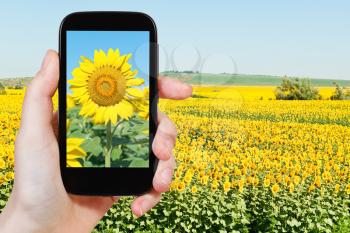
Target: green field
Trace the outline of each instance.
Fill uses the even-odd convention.
[[[283,77],[268,75],[260,75],[238,74],[218,74],[196,73],[172,72],[162,72],[161,75],[172,77],[174,77],[185,82],[195,85],[228,85],[251,86],[261,85],[270,86],[277,86],[281,84]],[[350,80],[344,80],[318,79],[310,78],[312,85],[317,86],[333,86],[333,82],[337,82],[341,86],[350,86]],[[287,77],[290,78],[297,78],[295,77]]]

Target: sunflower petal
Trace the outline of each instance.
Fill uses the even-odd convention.
[[[85,139],[79,138],[68,138],[67,141],[67,159],[70,160],[74,160],[78,158],[82,158],[86,156],[87,155],[86,153],[80,146],[84,140]]]
[[[67,141],[67,145],[79,145],[85,140],[82,138],[68,138]]]
[[[104,107],[98,107],[95,112],[94,121],[97,124],[101,124],[105,122],[105,116],[106,108]]]
[[[67,166],[70,167],[82,167],[82,165],[77,160],[73,160],[67,159]]]
[[[75,78],[83,79],[84,80],[88,79],[89,74],[85,72],[79,67],[80,68],[75,68],[72,72],[72,76]]]
[[[89,59],[83,56],[79,57],[81,58],[82,62],[80,62],[80,66],[81,70],[87,73],[92,74],[95,69],[95,67],[92,61]]]
[[[116,105],[112,107],[111,109],[112,119],[111,117],[111,122],[113,125],[117,125],[116,124],[118,120],[118,114],[117,105]]]
[[[108,51],[107,58],[108,65],[109,64],[113,66],[115,66],[117,61],[119,57],[119,49],[117,49],[114,51],[111,47]]]
[[[134,79],[130,79],[126,81],[126,85],[129,87],[130,86],[139,86],[143,84],[144,84],[144,79],[140,78],[132,78]]]
[[[130,70],[131,66],[129,63],[124,63],[122,67],[121,66],[121,71],[122,73],[126,72]]]
[[[67,154],[68,158],[74,159],[81,158],[85,157],[87,155],[85,151],[81,148],[79,147],[75,147],[77,148],[74,148],[69,151],[67,149]]]
[[[122,67],[122,65],[123,65],[125,60],[125,56],[123,56],[125,55],[121,56],[116,60],[115,64],[114,64],[117,69],[121,69],[119,68]]]
[[[132,104],[127,101],[124,100],[120,102],[117,106],[118,115],[122,118],[127,119],[132,116],[134,110]]]
[[[108,120],[104,123],[108,123],[108,121],[111,121],[112,124],[115,125],[118,117],[118,114],[114,111],[113,107],[108,107],[106,111],[106,120]]]
[[[132,54],[130,53],[126,55],[125,56],[125,62],[126,62],[131,58]]]
[[[104,51],[102,50],[95,50],[94,53],[94,62],[97,67],[101,67],[102,65],[106,64],[107,60],[107,57]]]
[[[130,79],[135,77],[138,73],[138,70],[133,70],[135,71],[128,70],[130,71],[127,71],[123,73],[122,73],[125,77],[126,75],[126,79]]]
[[[87,91],[86,87],[81,87],[71,86],[70,88],[72,91],[73,92],[72,95],[73,98],[77,98],[87,94]]]
[[[89,101],[84,104],[83,104],[81,109],[79,113],[81,115],[86,116],[90,116],[94,115],[95,112],[97,107],[96,104],[91,101]]]
[[[75,103],[73,97],[69,94],[67,94],[66,103],[67,101],[67,109],[70,109],[74,107],[75,105]]]
[[[126,90],[127,94],[129,94],[131,96],[141,98],[143,97],[143,92],[141,90],[134,88],[127,88]]]
[[[77,78],[79,77],[68,80],[68,83],[73,86],[79,87],[86,86],[87,79],[83,78]]]

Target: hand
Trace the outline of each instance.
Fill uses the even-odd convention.
[[[55,134],[57,130],[57,113],[53,114],[53,107],[52,98],[57,88],[59,73],[59,62],[57,53],[53,51],[48,51],[39,71],[27,89],[23,104],[21,125],[17,137],[15,145],[15,178],[13,190],[6,207],[0,217],[0,232],[90,232],[113,204],[117,201],[118,197],[104,197],[82,196],[68,194],[63,185],[60,172],[58,143]],[[165,114],[158,112],[158,129],[152,147],[159,160],[158,167],[153,182],[153,189],[148,193],[138,197],[133,201],[131,208],[133,213],[137,216],[141,216],[157,204],[160,200],[162,192],[166,192],[169,188],[175,166],[175,161],[172,151],[174,147],[177,134],[175,126]],[[178,81],[160,77],[158,86],[160,98],[183,99],[191,96],[192,91],[191,87]]]

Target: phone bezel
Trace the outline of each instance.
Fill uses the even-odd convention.
[[[151,190],[153,177],[157,166],[157,160],[152,150],[152,143],[157,127],[157,114],[158,92],[157,88],[158,66],[158,51],[156,26],[151,17],[143,13],[135,12],[76,12],[65,17],[61,24],[59,36],[60,77],[59,80],[59,139],[60,161],[61,174],[64,186],[69,193],[84,195],[138,195]],[[66,51],[67,47],[66,40],[66,35],[68,30],[77,31],[149,31],[150,39],[149,63],[150,95],[150,126],[149,131],[150,135],[149,152],[149,168],[72,168],[66,167],[66,83],[67,79],[66,74]]]

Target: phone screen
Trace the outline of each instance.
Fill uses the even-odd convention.
[[[149,167],[150,142],[149,137],[149,85],[150,33],[146,31],[67,31],[66,68],[67,72],[66,123],[66,142],[67,148],[66,167],[95,168],[131,168],[138,167],[145,168]]]

